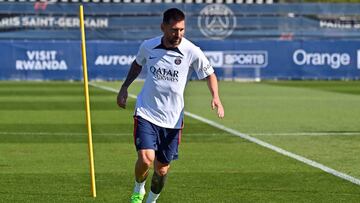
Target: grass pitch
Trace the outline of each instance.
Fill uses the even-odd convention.
[[[128,202],[133,186],[133,167],[136,157],[132,134],[132,116],[135,99],[129,98],[127,110],[120,110],[116,105],[116,93],[90,87],[97,190],[98,197],[94,199],[90,197],[90,185],[84,105],[83,88],[81,83],[55,82],[0,82],[0,201],[5,202]],[[263,140],[292,152],[296,153],[358,178],[360,174],[358,170],[360,161],[357,154],[360,141],[360,128],[358,124],[360,112],[360,82],[274,82],[250,83],[220,82],[220,91],[226,112],[225,119],[219,121],[210,109],[210,97],[205,82],[190,82],[186,94],[186,110]],[[186,116],[182,142],[180,146],[180,160],[173,162],[167,183],[158,202],[360,202],[360,186],[354,184],[229,134]],[[135,95],[140,90],[142,83],[135,82],[129,91]],[[121,83],[100,83],[99,84],[117,88]]]

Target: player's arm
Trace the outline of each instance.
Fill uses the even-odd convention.
[[[216,73],[212,73],[212,74],[207,77],[206,77],[209,90],[210,90],[212,96],[211,107],[213,110],[216,109],[217,109],[217,114],[219,118],[223,118],[224,116],[224,109],[219,96],[218,89],[218,85],[217,78],[215,74]]]
[[[142,66],[138,65],[136,61],[137,60],[134,60],[127,75],[126,79],[122,85],[119,91],[117,98],[117,103],[119,107],[124,108],[126,107],[126,103],[128,95],[128,88],[130,85],[137,77],[140,73],[142,69]]]

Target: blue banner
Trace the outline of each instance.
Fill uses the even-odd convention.
[[[81,62],[80,47],[80,42],[53,42],[49,41],[47,42],[35,41],[31,42],[17,41],[0,41],[0,56],[1,60],[0,75],[0,80],[79,80],[82,73],[80,67]]]
[[[252,78],[256,74],[263,79],[360,79],[360,54],[359,41],[354,40],[334,41],[219,41],[206,40],[194,42],[201,47],[215,68],[219,78]],[[1,60],[0,75],[1,80],[82,80],[80,41],[0,41],[0,56]],[[115,80],[124,79],[137,52],[140,42],[98,41],[88,41],[87,46],[88,70],[90,79]],[[143,72],[141,77],[147,73]]]
[[[215,67],[221,67],[220,71],[225,72],[225,68],[233,68],[230,76],[234,78],[246,77],[246,73],[249,77],[253,77],[255,71],[250,69],[260,69],[259,74],[262,79],[351,79],[360,79],[360,50],[359,45],[360,41],[312,41],[308,41],[263,41],[233,42],[227,41],[220,43],[213,41],[201,41],[197,44],[204,49]]]

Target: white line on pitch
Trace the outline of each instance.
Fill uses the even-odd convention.
[[[360,185],[360,180],[354,177],[336,170],[317,162],[296,154],[285,150],[279,147],[270,144],[261,140],[240,132],[205,118],[189,112],[185,111],[185,115],[208,124],[212,126],[234,135],[242,138],[249,141],[279,153],[283,155],[294,159],[319,169],[323,171],[343,179],[351,182],[355,184]],[[113,88],[95,84],[90,82],[90,85],[98,88],[117,93],[119,91]],[[132,94],[129,94],[130,97],[135,98],[137,97]]]
[[[295,132],[283,133],[279,133],[273,132],[275,133],[247,133],[254,136],[338,136],[336,135],[345,136],[360,135],[360,132]]]

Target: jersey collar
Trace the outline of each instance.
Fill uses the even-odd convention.
[[[177,48],[179,47],[173,48],[169,48],[165,47],[165,46],[162,41],[162,39],[161,37],[160,44],[153,49],[159,49],[170,50],[178,53],[182,55],[183,57],[183,55],[179,49]]]

